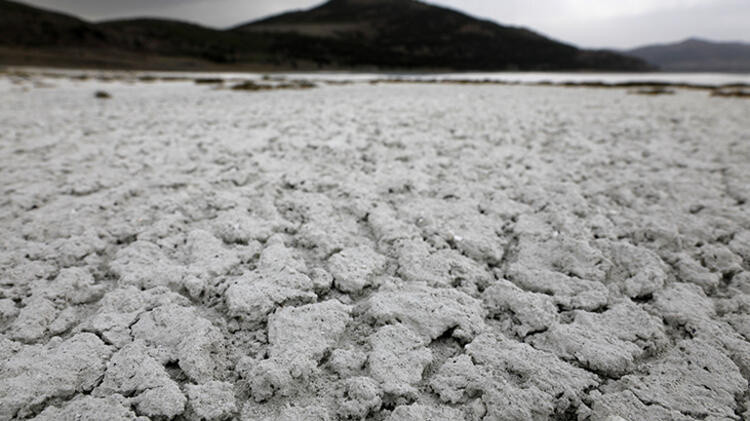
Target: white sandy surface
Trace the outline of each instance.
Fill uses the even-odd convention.
[[[357,420],[738,420],[750,418],[750,100],[711,98],[706,91],[680,90],[669,96],[639,96],[620,89],[360,83],[303,90],[240,92],[188,82],[141,83],[1,78],[0,88],[0,419]],[[111,99],[94,99],[97,89],[111,93]]]

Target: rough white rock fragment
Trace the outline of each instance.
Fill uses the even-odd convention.
[[[435,375],[430,381],[430,387],[440,398],[442,402],[446,403],[455,404],[466,402],[468,395],[472,395],[481,390],[479,383],[482,377],[482,373],[473,363],[471,359],[468,355],[461,355],[450,359],[443,364]]]
[[[297,238],[301,245],[312,250],[318,258],[324,259],[339,250],[362,244],[362,238],[359,232],[360,228],[356,217],[343,210],[337,208],[330,198],[320,193],[313,193],[294,190],[279,204],[287,210],[286,218],[301,224],[297,232]]]
[[[428,198],[419,197],[410,201],[401,210],[407,220],[416,222],[422,229],[423,234],[438,236],[448,245],[470,258],[479,262],[487,262],[493,265],[501,262],[504,255],[504,241],[497,235],[498,221],[480,213],[474,200],[448,201],[436,198]]]
[[[398,396],[414,396],[418,390],[413,386],[421,380],[424,369],[432,360],[432,352],[425,346],[427,342],[404,325],[399,324],[383,327],[370,337],[370,344],[372,348],[368,358],[369,369],[371,376],[381,384],[384,392]]]
[[[337,342],[351,320],[351,307],[334,300],[330,300],[322,303],[311,304],[296,308],[286,307],[278,311],[269,317],[268,326],[268,335],[270,346],[270,355],[273,360],[289,370],[293,377],[305,376],[315,370],[319,362],[325,355]]]
[[[404,286],[382,289],[369,298],[366,313],[380,324],[393,323],[402,323],[416,333],[426,339],[435,339],[452,329],[452,336],[462,340],[470,340],[485,328],[484,321],[484,311],[479,301],[463,293],[453,289],[432,288],[422,285],[408,285]]]
[[[539,276],[547,272],[558,272],[565,275],[590,281],[603,282],[612,266],[611,262],[605,258],[601,251],[593,247],[587,242],[567,237],[545,240],[541,241],[532,237],[523,237],[519,240],[517,258],[509,265],[509,273],[513,278]]]
[[[184,306],[190,305],[190,301],[183,296],[164,287],[160,287],[142,290],[132,286],[118,288],[108,292],[98,304],[102,312],[106,312],[127,313],[137,311],[146,311],[164,305],[172,304]]]
[[[367,246],[361,246],[359,247],[345,249],[331,257],[328,262],[328,268],[334,278],[334,284],[340,291],[351,293],[356,293],[361,291],[366,287],[372,285],[373,277],[381,273],[385,267],[386,261],[384,257]]]
[[[559,357],[567,361],[575,360],[584,367],[611,377],[616,377],[633,371],[638,359],[650,353],[654,354],[665,348],[668,341],[660,320],[650,315],[634,304],[621,303],[600,314],[596,313],[576,312],[572,323],[555,325],[548,331],[533,337],[529,343],[536,348],[552,352]]]
[[[50,299],[61,298],[73,304],[84,304],[94,302],[101,298],[105,291],[104,285],[97,285],[92,275],[88,270],[81,268],[67,268],[61,270],[58,275],[44,291],[45,295]]]
[[[607,305],[609,298],[609,291],[605,285],[597,281],[591,281],[568,276],[559,272],[541,271],[529,271],[521,275],[516,274],[512,279],[514,284],[527,291],[549,295],[553,302],[561,308],[568,310],[579,309],[589,311],[598,310]]]
[[[66,340],[53,339],[45,345],[23,346],[0,363],[0,420],[9,420],[16,417],[26,417],[30,415],[48,400],[55,398],[67,398],[79,393],[92,391],[105,371],[107,360],[113,351],[92,333],[80,333]]]
[[[165,305],[154,309],[140,316],[137,322],[131,327],[132,337],[142,340],[148,345],[156,348],[160,362],[164,364],[175,360],[189,378],[197,382],[204,382],[212,380],[217,367],[217,362],[213,355],[222,342],[221,334],[209,321],[198,315],[195,309],[173,305]]]
[[[212,224],[214,234],[228,244],[246,244],[251,241],[255,240],[260,241],[265,241],[273,234],[273,225],[265,220],[253,215],[247,211],[242,209],[232,209],[234,210],[223,211],[218,214],[216,219]]]
[[[344,380],[342,388],[338,394],[337,401],[338,407],[336,413],[345,419],[364,419],[371,413],[380,409],[382,402],[382,391],[378,384],[372,379],[368,377],[355,377]]]
[[[665,408],[701,418],[711,417],[731,419],[735,417],[736,402],[735,397],[747,391],[747,381],[733,362],[718,349],[700,340],[682,340],[662,358],[647,366],[646,374],[627,375],[618,382],[616,388],[630,390],[643,402],[653,402]]]
[[[387,206],[379,205],[369,211],[368,218],[368,222],[374,233],[379,243],[383,243],[383,245],[390,245],[400,240],[415,239],[421,237],[418,228],[412,224],[408,224],[398,219],[394,211]]]
[[[183,285],[192,299],[198,299],[203,293],[206,288],[206,282],[198,276],[192,274],[186,276],[183,281]]]
[[[591,410],[591,417],[592,421],[610,421],[614,418],[623,418],[627,420],[663,420],[686,421],[693,421],[694,418],[686,416],[675,410],[671,410],[660,405],[651,404],[647,405],[629,390],[625,390],[602,394],[595,390],[591,395],[593,402]]]
[[[306,268],[304,262],[294,256],[278,237],[273,237],[269,242],[269,246],[262,252],[257,270],[240,278],[223,293],[231,316],[241,318],[251,323],[260,323],[265,321],[270,313],[274,311],[276,307],[291,304],[302,304],[314,301],[317,297],[313,290],[316,284],[305,274]]]
[[[417,240],[403,241],[399,242],[396,248],[398,255],[398,274],[407,281],[412,282],[423,282],[430,286],[441,287],[451,286],[452,279],[450,275],[451,263],[443,256],[439,255],[425,242],[421,240]]]
[[[619,416],[615,415],[611,415],[604,421],[627,421],[627,420]]]
[[[724,320],[728,322],[739,334],[743,336],[746,341],[750,342],[750,314],[733,314],[724,317]]]
[[[138,311],[129,313],[98,313],[94,315],[83,324],[83,330],[99,334],[104,340],[118,348],[122,347],[132,340],[129,327],[135,322],[139,313]]]
[[[331,352],[329,363],[333,371],[342,377],[349,377],[361,371],[364,367],[367,360],[367,355],[364,353],[356,350],[336,349]]]
[[[476,294],[478,287],[485,287],[492,281],[492,277],[478,262],[461,255],[458,251],[450,249],[433,250],[428,244],[421,240],[402,241],[398,243],[396,247],[398,258],[398,274],[405,280],[409,282],[422,282],[434,287],[455,287],[460,286]]]
[[[739,233],[737,233],[729,244],[729,248],[735,253],[739,256],[741,256],[747,264],[750,264],[750,231],[746,230]]]
[[[665,263],[654,253],[647,249],[620,242],[615,243],[608,242],[602,245],[612,262],[613,266],[607,277],[606,283],[630,298],[646,297],[661,289],[665,284],[667,277],[667,268]]]
[[[102,241],[95,233],[89,231],[81,235],[73,235],[67,238],[57,239],[50,244],[50,254],[48,258],[54,260],[62,267],[70,267],[79,264],[82,260],[94,259],[97,253],[103,251],[106,246],[106,242]]]
[[[99,310],[81,324],[82,330],[97,333],[108,342],[119,348],[132,340],[130,328],[136,321],[139,315],[156,307],[163,305],[173,304],[185,306],[191,304],[186,298],[163,287],[154,288],[143,291],[132,286],[122,288],[117,288],[107,293],[98,304]]]
[[[55,421],[64,420],[87,421],[99,421],[103,420],[120,421],[148,421],[147,417],[138,416],[130,408],[126,398],[118,394],[114,394],[104,397],[83,396],[67,403],[60,407],[52,406],[48,407],[32,420],[36,421]]]
[[[503,378],[497,380],[486,380],[486,384],[482,389],[481,398],[474,402],[481,402],[483,417],[479,419],[486,419],[510,421],[524,421],[528,420],[541,421],[550,419],[556,411],[555,406],[555,400],[535,386],[525,387],[520,387]]]
[[[13,300],[5,298],[0,299],[0,322],[6,321],[16,317],[20,311]]]
[[[522,236],[519,241],[517,255],[508,268],[506,276],[516,285],[527,291],[550,295],[556,304],[566,309],[596,310],[606,305],[608,301],[609,291],[603,283],[611,264],[602,254],[587,243],[580,241],[553,239],[544,240],[531,236]]]
[[[246,380],[250,388],[251,394],[256,402],[262,402],[267,400],[275,395],[286,396],[291,393],[291,387],[293,380],[289,368],[279,364],[274,360],[256,360],[252,358],[246,357],[238,362],[236,369],[240,376]]]
[[[730,285],[746,295],[750,295],[750,272],[740,272],[742,273],[737,274],[733,277]]]
[[[310,277],[314,289],[316,293],[321,294],[328,292],[331,288],[333,284],[333,276],[327,271],[321,268],[315,268],[311,270]]]
[[[572,406],[578,406],[586,394],[587,389],[598,384],[597,376],[560,360],[553,354],[535,349],[527,344],[517,342],[495,335],[483,334],[466,346],[467,353],[483,375],[482,389],[485,393],[482,398],[489,413],[500,419],[542,419],[550,416],[555,412],[564,412]]]
[[[700,256],[702,261],[705,266],[713,271],[724,274],[738,273],[742,271],[742,267],[743,259],[735,254],[726,246],[718,244],[711,244],[701,248]],[[736,242],[734,246],[738,246]]]
[[[38,297],[33,297],[25,302],[25,306],[21,309],[17,317],[10,326],[10,337],[16,340],[28,343],[34,342],[44,337],[48,332],[50,326],[58,316],[58,311],[53,303],[49,299]]]
[[[107,370],[101,385],[96,389],[96,395],[101,396],[117,393],[127,396],[133,396],[132,401],[138,414],[151,417],[158,416],[170,418],[180,414],[184,411],[186,400],[179,387],[170,377],[162,365],[150,356],[144,343],[139,340],[124,347],[114,355],[107,365]]]
[[[133,286],[145,289],[162,286],[178,289],[185,272],[184,268],[166,256],[159,246],[153,243],[144,241],[137,241],[118,251],[110,265],[112,270],[119,278],[118,285],[123,286]]]
[[[676,328],[695,339],[699,339],[722,351],[723,354],[730,358],[744,374],[750,374],[750,344],[730,324],[717,319],[716,306],[708,296],[698,287],[690,284],[673,284],[668,288],[655,294],[654,307],[660,312],[666,323]],[[722,305],[718,305],[720,310],[728,310]]]
[[[167,197],[160,201],[155,201],[157,206],[165,208],[153,216],[147,225],[135,229],[138,231],[136,236],[137,240],[151,242],[167,249],[173,248],[175,244],[184,244],[184,233],[186,226],[191,218],[187,215],[183,214],[183,209],[177,209],[172,207],[180,205],[170,203],[172,198]],[[133,215],[140,222],[145,222],[143,215]],[[133,209],[134,213],[138,210]]]
[[[240,263],[240,259],[236,252],[226,249],[221,241],[209,232],[202,230],[195,230],[188,233],[187,244],[187,250],[189,254],[189,263],[188,272],[192,274],[197,274],[201,277],[210,279],[227,273]]]
[[[313,292],[282,286],[288,279],[284,273],[276,274],[276,281],[251,275],[242,277],[224,293],[229,314],[234,317],[238,317],[251,323],[260,323],[266,320],[269,314],[273,312],[279,306],[299,304],[312,302],[318,297]],[[291,277],[295,274],[287,274]]]
[[[712,272],[700,264],[686,253],[678,256],[674,266],[677,272],[678,280],[695,284],[701,287],[707,292],[713,291],[718,287],[721,280],[721,275],[718,273]]]
[[[298,406],[286,406],[277,414],[259,419],[265,421],[332,421],[337,418],[330,415],[330,413],[326,408],[319,406],[306,406],[302,407]],[[259,418],[251,416],[247,421],[254,421]]]
[[[713,317],[715,313],[714,307],[710,300],[699,286],[693,284],[675,283],[660,291],[654,294],[654,305],[667,322],[672,322],[678,324],[685,324],[686,321],[693,320],[707,319]]]
[[[396,408],[385,421],[422,421],[426,420],[435,421],[454,421],[464,419],[463,415],[459,410],[447,407],[435,407],[417,404],[405,406],[403,405]]]
[[[53,335],[58,335],[63,333],[69,330],[73,327],[78,323],[78,313],[75,307],[67,307],[59,313],[57,317],[48,327],[49,332]]]
[[[186,385],[185,388],[188,398],[189,406],[192,412],[193,418],[197,420],[216,421],[227,419],[231,417],[237,410],[233,384],[224,382],[213,381],[200,385]]]
[[[530,334],[544,331],[550,328],[558,322],[558,311],[552,299],[547,295],[524,291],[507,281],[499,280],[486,290],[482,295],[484,304],[488,311],[490,317],[501,319],[506,318],[511,319],[513,332],[522,338]]]

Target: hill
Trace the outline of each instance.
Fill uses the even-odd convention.
[[[0,64],[11,65],[29,65],[125,69],[194,70],[220,70],[244,58],[247,67],[239,66],[235,68],[261,68],[270,59],[262,53],[270,49],[269,44],[257,36],[223,31],[183,22],[160,19],[137,19],[92,23],[70,16],[45,10],[6,0],[0,0]]]
[[[645,64],[636,59],[605,51],[586,51],[548,39],[527,29],[505,26],[490,21],[477,19],[456,11],[413,0],[332,0],[316,8],[287,13],[239,26],[235,30],[255,33],[296,35],[276,45],[286,56],[318,61],[324,65],[367,66],[402,68],[444,68],[462,70],[628,70],[645,69]]]
[[[727,72],[750,72],[750,44],[735,42],[715,42],[694,38],[677,43],[646,46],[627,51],[626,53],[643,59],[667,71],[704,71]]]
[[[413,0],[333,0],[313,9],[286,13],[224,30],[220,30],[183,22],[159,19],[134,19],[95,23],[6,0],[0,0],[0,64],[119,68],[206,70],[268,69],[289,70],[344,69],[423,70],[643,70],[648,68],[644,61],[613,52],[583,50],[547,38],[527,29],[500,25],[493,22],[474,18],[456,11]]]

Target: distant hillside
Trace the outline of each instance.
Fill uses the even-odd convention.
[[[643,59],[667,71],[705,71],[728,72],[750,72],[750,44],[745,43],[715,42],[693,38],[678,43],[647,46],[627,51],[626,53]]]
[[[157,56],[171,56],[188,57],[213,63],[229,65],[245,62],[264,62],[271,59],[265,52],[271,49],[271,40],[257,35],[240,33],[231,31],[222,31],[184,22],[156,19],[134,19],[103,22],[96,26],[108,32],[114,44],[124,50]]]
[[[583,50],[548,39],[527,29],[499,25],[493,22],[475,19],[459,12],[412,0],[332,0],[314,9],[287,13],[225,30],[219,30],[177,21],[153,19],[139,19],[94,23],[5,0],[0,0],[0,64],[89,67],[199,70],[268,69],[289,70],[294,69],[475,70],[643,70],[649,67],[639,59],[612,52]]]
[[[14,2],[0,0],[0,45],[29,47],[28,48],[44,46],[93,46],[106,45],[106,34],[95,25],[83,21],[67,15],[46,11]]]
[[[298,36],[276,46],[287,55],[329,64],[334,63],[346,66],[367,65],[386,67],[446,68],[464,70],[575,70],[586,69],[609,70],[635,70],[647,67],[641,61],[615,53],[602,51],[586,51],[548,39],[527,29],[499,25],[490,21],[476,19],[456,11],[412,0],[332,0],[314,9],[287,13],[239,26],[234,30],[267,34],[294,34]]]
[[[183,22],[157,19],[142,19],[113,21],[94,24],[69,16],[32,7],[10,1],[0,0],[0,64],[127,69],[141,69],[220,70],[231,64],[238,68],[248,68],[252,69],[269,67],[270,56],[263,52],[270,50],[270,43],[257,36],[217,30]]]

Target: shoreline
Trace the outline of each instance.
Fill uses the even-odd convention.
[[[19,77],[34,76],[52,78],[115,80],[132,80],[144,82],[162,81],[166,82],[175,81],[220,79],[226,82],[243,82],[259,80],[292,80],[312,82],[361,83],[400,83],[478,85],[523,86],[551,86],[556,87],[625,89],[648,88],[712,90],[739,89],[750,89],[750,74],[719,73],[705,72],[696,73],[640,72],[626,73],[616,72],[508,72],[478,73],[474,72],[430,73],[358,72],[354,71],[290,72],[226,72],[204,71],[171,71],[81,69],[12,66],[0,66],[0,74]],[[726,79],[726,83],[712,83],[684,82],[692,76],[695,79]],[[670,76],[676,76],[674,81],[669,80]],[[627,76],[634,76],[629,81]]]

